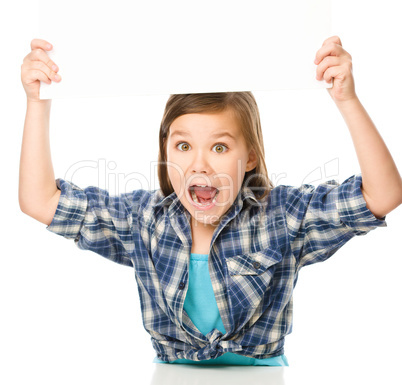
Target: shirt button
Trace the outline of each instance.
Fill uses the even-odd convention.
[[[253,266],[255,269],[259,269],[261,266],[261,264],[259,262],[255,261],[254,263],[253,261]]]
[[[183,282],[180,282],[179,287],[180,290],[184,289],[185,285]]]

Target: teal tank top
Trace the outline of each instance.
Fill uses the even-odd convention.
[[[191,253],[189,271],[189,285],[184,304],[184,309],[198,330],[205,335],[209,333],[214,327],[223,333],[226,333],[219,311],[214,294],[208,268],[208,255]],[[228,352],[217,358],[209,360],[195,361],[184,359],[178,359],[169,363],[174,364],[198,364],[239,365],[272,366],[289,366],[286,356],[284,354],[279,356],[263,359],[257,359],[243,356],[230,352]],[[158,363],[168,363],[155,357],[153,362]]]

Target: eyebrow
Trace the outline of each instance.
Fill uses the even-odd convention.
[[[226,137],[228,137],[234,140],[234,141],[236,140],[234,136],[229,132],[218,132],[210,136],[211,138]],[[171,134],[171,137],[178,136],[191,136],[190,134],[184,131],[176,131]]]

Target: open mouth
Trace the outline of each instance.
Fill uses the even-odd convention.
[[[203,206],[207,207],[215,202],[220,191],[216,188],[211,186],[201,185],[193,185],[189,187],[189,193],[194,203],[195,203],[199,206]]]

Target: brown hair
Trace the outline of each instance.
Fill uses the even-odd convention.
[[[207,113],[222,112],[228,109],[232,110],[240,125],[243,136],[249,149],[253,148],[256,153],[258,161],[257,166],[252,170],[246,172],[243,183],[252,189],[258,199],[264,198],[274,186],[268,177],[265,161],[265,157],[262,132],[258,107],[255,98],[251,92],[229,92],[225,93],[173,94],[167,101],[159,132],[158,176],[161,190],[166,197],[174,191],[169,178],[167,170],[167,162],[166,145],[170,127],[173,121],[177,118],[182,115],[193,113]]]

